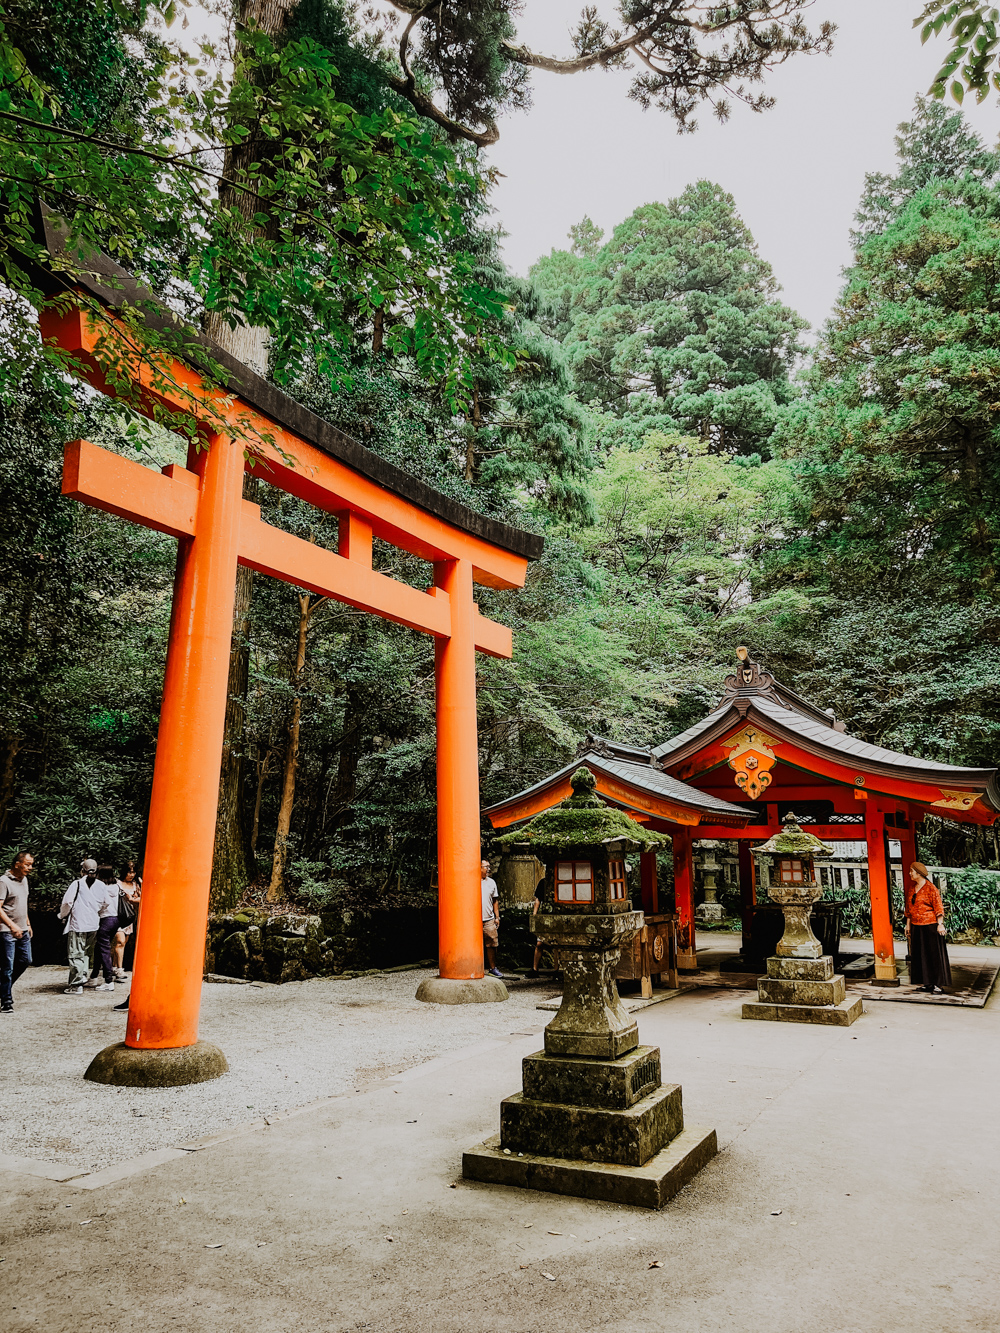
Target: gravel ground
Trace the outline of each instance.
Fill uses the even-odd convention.
[[[546,1018],[534,1006],[554,991],[535,988],[513,991],[505,1004],[447,1006],[419,1003],[413,998],[421,976],[434,974],[415,970],[344,980],[319,979],[279,986],[204,984],[200,1035],[224,1049],[231,1071],[216,1081],[186,1087],[152,1090],[109,1087],[87,1082],[82,1075],[94,1053],[125,1036],[126,1014],[112,1009],[128,991],[120,985],[113,995],[85,991],[80,997],[63,995],[64,967],[31,968],[15,985],[15,1012],[2,1018],[3,1078],[0,1087],[0,1147],[3,1153],[93,1170],[341,1093],[350,1092],[444,1053],[519,1031],[539,1030]]]

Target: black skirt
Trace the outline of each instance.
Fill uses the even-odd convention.
[[[937,924],[927,925],[910,925],[910,979],[913,984],[929,986],[934,985],[944,988],[952,988],[952,978],[945,937],[939,934]]]

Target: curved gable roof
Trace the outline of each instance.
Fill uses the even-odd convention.
[[[725,736],[732,727],[751,720],[816,755],[878,775],[978,791],[989,806],[1000,813],[1000,789],[995,768],[973,768],[953,765],[893,751],[852,736],[835,724],[832,717],[787,688],[758,672],[759,681],[745,688],[729,688],[726,697],[712,713],[677,736],[651,749],[651,756],[670,768]]]
[[[582,765],[649,795],[667,800],[707,815],[747,822],[754,812],[703,792],[661,770],[649,763],[588,751],[530,787],[483,809],[485,814],[499,813],[511,806],[525,801],[567,778]],[[645,753],[632,747],[620,747],[635,755]]]

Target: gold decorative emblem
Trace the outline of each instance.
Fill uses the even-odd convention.
[[[652,949],[653,955],[657,962],[662,961],[664,954],[664,944],[661,935],[656,935],[653,940]]]
[[[978,793],[941,789],[941,799],[931,803],[934,807],[965,810],[970,808],[976,803]]]
[[[777,758],[771,746],[781,743],[749,724],[722,744],[724,748],[733,747],[729,750],[728,763],[734,771],[736,785],[755,801],[770,784],[772,779],[770,771]]]

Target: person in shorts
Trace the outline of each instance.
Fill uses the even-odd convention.
[[[119,911],[118,924],[113,947],[114,979],[120,982],[127,980],[127,974],[124,968],[124,957],[128,939],[134,934],[141,894],[142,882],[134,860],[127,860],[124,875],[118,882],[119,896]],[[127,907],[122,910],[123,899]]]
[[[502,975],[496,964],[496,954],[498,942],[499,908],[499,898],[496,883],[490,876],[490,864],[488,860],[481,860],[482,917],[483,923],[483,938],[486,969],[490,974],[501,979]]]

